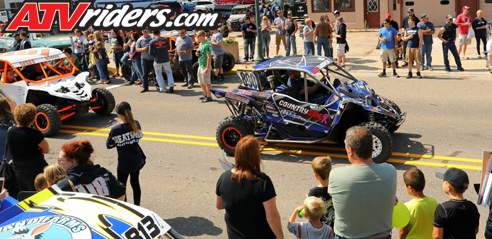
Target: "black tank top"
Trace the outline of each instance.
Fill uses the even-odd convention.
[[[292,34],[295,30],[295,26],[293,22],[294,21],[289,21],[285,24],[287,24],[287,32],[289,35],[293,35]]]

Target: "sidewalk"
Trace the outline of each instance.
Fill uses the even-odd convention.
[[[352,73],[365,74],[372,76],[376,76],[382,71],[382,64],[380,58],[380,50],[375,49],[378,41],[376,32],[370,30],[359,32],[347,32],[347,39],[350,49],[346,56],[346,70]],[[466,71],[462,72],[456,70],[456,65],[453,56],[449,52],[449,59],[452,72],[448,72],[444,71],[444,63],[441,42],[435,33],[432,54],[432,63],[433,71],[421,71],[422,77],[430,79],[468,79],[480,77],[490,77],[491,75],[486,68],[486,59],[482,58],[477,58],[476,43],[474,39],[469,46],[465,55],[471,59],[467,60],[460,59],[465,70]],[[244,53],[243,40],[240,32],[231,32],[228,37],[235,37],[239,45],[239,52],[244,58]],[[224,74],[235,74],[237,69],[245,69],[250,68],[255,65],[253,60],[242,64],[237,63],[232,71],[226,72]],[[302,39],[296,35],[297,55],[304,54],[304,47]],[[275,40],[275,35],[272,33],[270,47],[270,58],[274,57],[276,49]],[[408,72],[408,67],[401,67],[396,70],[400,77],[405,77]],[[115,69],[114,61],[111,61],[109,68],[111,74],[113,74]],[[279,54],[285,56],[285,50],[282,44],[280,47]],[[258,49],[255,49],[255,59],[257,55]],[[413,71],[415,77],[416,71],[415,65]],[[332,46],[336,48],[336,42]],[[436,27],[436,32],[440,28]],[[391,69],[387,70],[391,73]]]

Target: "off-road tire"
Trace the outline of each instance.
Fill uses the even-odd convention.
[[[387,161],[391,155],[393,146],[392,137],[389,131],[384,127],[378,123],[374,122],[364,122],[360,126],[370,129],[372,133],[373,137],[373,151],[372,158],[375,163],[383,163]]]
[[[132,70],[132,66],[129,66],[125,64],[122,64],[121,72],[122,74],[125,79],[125,80],[130,81],[131,79]]]
[[[232,53],[228,52],[229,51],[224,51],[223,62],[222,67],[224,72],[229,71],[230,71],[234,68],[235,64],[235,58]]]
[[[57,134],[61,127],[62,123],[61,117],[56,107],[50,104],[41,104],[36,107],[37,112],[35,118],[34,124],[36,127],[45,137],[50,136]]]
[[[216,136],[217,142],[220,148],[224,150],[229,156],[234,156],[236,144],[240,141],[239,140],[248,135],[253,135],[254,133],[253,126],[252,128],[251,123],[244,119],[236,116],[230,116],[221,121],[217,129]]]
[[[94,112],[99,115],[109,115],[114,110],[115,106],[115,100],[113,94],[108,90],[104,88],[94,88],[92,92],[94,98],[95,96],[96,98],[96,102],[97,102],[96,106],[101,106],[101,108],[95,109],[93,109]]]
[[[396,114],[397,112],[400,116],[402,114],[401,110],[397,104],[390,100],[389,101],[390,105],[394,110],[395,108]],[[393,125],[387,129],[391,133],[393,133],[398,130],[400,126]]]

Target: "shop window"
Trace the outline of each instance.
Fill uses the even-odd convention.
[[[331,11],[330,6],[330,0],[313,0],[312,2],[312,6],[313,12],[322,12]]]
[[[414,6],[414,2],[412,1],[408,1],[404,3],[406,4],[404,5],[409,6]]]
[[[355,11],[355,1],[353,0],[336,0],[334,1],[335,5],[334,8],[335,10],[344,11]]]

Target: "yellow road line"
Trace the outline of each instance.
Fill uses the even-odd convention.
[[[482,159],[476,159],[455,157],[420,154],[413,154],[409,153],[393,152],[392,155],[395,156],[408,157],[412,157],[426,159],[441,160],[456,161],[474,163],[482,163]],[[345,149],[336,147],[326,147],[314,145],[308,145],[285,143],[274,143],[273,146],[289,147],[309,149],[329,150],[336,151],[340,151],[345,152]],[[215,137],[209,137],[189,135],[174,134],[153,132],[147,132],[143,131],[144,135],[160,136],[169,137],[179,138],[196,139],[216,141]],[[142,139],[144,140],[166,142],[174,143],[173,142],[185,144],[203,145],[212,146],[217,146],[217,143],[207,143],[186,141],[182,140],[161,139],[145,137]],[[110,132],[110,128],[102,128],[82,126],[67,125],[63,125],[64,128],[79,129]],[[91,132],[87,132],[68,130],[60,130],[60,132],[76,134],[99,136],[107,136],[107,134],[101,133]],[[335,155],[319,152],[309,152],[309,155]],[[260,142],[260,144],[269,144],[266,142]]]

